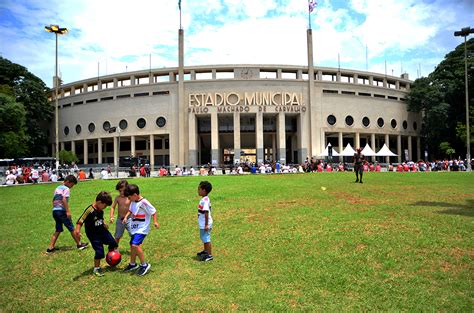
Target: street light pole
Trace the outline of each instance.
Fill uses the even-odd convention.
[[[59,123],[58,100],[59,87],[58,72],[58,35],[64,34],[68,32],[67,28],[61,28],[57,25],[51,25],[49,26],[45,26],[45,31],[55,33],[55,76],[53,82],[55,89],[55,144],[56,166],[56,174],[59,174],[58,170],[59,166]]]
[[[471,165],[470,142],[470,126],[469,105],[468,86],[468,82],[467,59],[467,46],[466,39],[468,35],[474,33],[474,30],[469,27],[465,27],[458,31],[454,32],[454,36],[460,36],[464,37],[464,44],[465,76],[465,94],[466,116],[466,136],[467,154],[466,159],[467,157],[467,171],[472,171]]]

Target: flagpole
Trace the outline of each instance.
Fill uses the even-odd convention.
[[[309,25],[309,29],[311,29],[311,20],[310,16],[311,18],[310,2],[312,0],[308,0],[308,17]]]
[[[182,21],[181,6],[181,0],[178,0],[179,12],[180,25],[180,29],[182,29]]]

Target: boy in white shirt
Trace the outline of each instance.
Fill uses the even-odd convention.
[[[125,225],[130,214],[132,216],[129,225],[131,238],[130,242],[131,252],[130,262],[123,272],[130,272],[138,269],[137,275],[144,276],[148,272],[151,267],[151,265],[145,261],[144,253],[142,249],[142,244],[150,229],[150,221],[153,216],[154,228],[159,228],[156,215],[156,210],[150,202],[141,196],[138,186],[134,184],[129,184],[124,191],[124,195],[127,196],[130,201],[130,206],[129,211],[125,216],[122,221]],[[137,255],[141,262],[140,266],[135,263]]]
[[[210,236],[212,229],[213,220],[211,214],[211,204],[208,195],[212,191],[212,186],[210,182],[206,181],[201,181],[198,187],[198,193],[202,198],[199,203],[198,208],[198,222],[200,230],[200,237],[202,241],[205,249],[196,255],[201,258],[202,261],[208,262],[213,260],[212,252],[212,248]]]

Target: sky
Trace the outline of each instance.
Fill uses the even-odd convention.
[[[450,51],[463,42],[463,37],[453,37],[453,32],[474,23],[474,0],[319,0],[315,10],[308,17],[308,0],[181,0],[185,51],[184,66],[224,64],[262,64],[307,65],[306,31],[311,21],[315,66],[354,69],[398,76],[406,72],[412,80],[431,73]],[[55,35],[45,31],[43,27],[53,24],[68,28],[69,33],[59,37],[59,72],[64,83],[110,74],[147,69],[151,68],[178,67],[178,30],[181,24],[177,0],[0,0],[0,56],[25,67],[51,87],[55,68]]]

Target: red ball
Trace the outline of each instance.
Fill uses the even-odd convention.
[[[121,256],[120,252],[115,250],[116,251],[109,251],[106,256],[106,261],[111,267],[118,265],[121,261]]]

